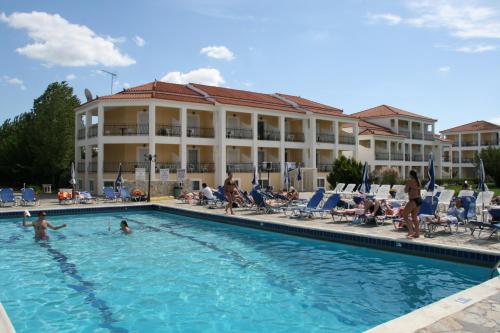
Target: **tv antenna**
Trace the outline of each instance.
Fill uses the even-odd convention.
[[[111,94],[113,94],[113,90],[114,82],[115,77],[117,77],[117,75],[118,74],[114,73],[104,70],[99,70],[102,72],[110,75],[111,79]]]

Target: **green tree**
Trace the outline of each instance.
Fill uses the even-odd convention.
[[[331,173],[327,176],[327,180],[331,188],[333,188],[339,183],[353,183],[357,184],[361,183],[362,179],[362,172],[363,164],[357,161],[353,158],[348,158],[344,156],[340,156],[333,164],[333,168]]]
[[[500,148],[494,148],[490,146],[487,149],[483,149],[476,158],[476,166],[479,166],[479,157],[483,160],[484,167],[486,175],[492,178],[495,184],[495,186],[500,187],[500,169],[498,166],[500,163]]]

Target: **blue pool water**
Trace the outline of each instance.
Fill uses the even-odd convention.
[[[19,220],[0,220],[0,298],[18,333],[29,332],[359,332],[483,281],[488,277],[489,269],[444,261],[411,256],[248,229],[153,211],[48,217],[53,224],[68,223],[68,228],[52,233],[49,242],[34,242],[32,228],[23,229]],[[134,233],[129,236],[116,233],[121,217],[127,218]]]

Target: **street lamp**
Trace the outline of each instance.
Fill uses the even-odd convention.
[[[156,155],[149,154],[145,154],[145,160],[148,161],[149,161],[148,168],[149,169],[148,176],[148,189],[147,198],[147,202],[150,202],[151,196],[150,197],[151,187],[151,175],[152,163],[153,161],[156,162]]]

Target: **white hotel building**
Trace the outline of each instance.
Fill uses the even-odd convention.
[[[250,189],[254,168],[259,168],[265,162],[271,162],[268,169],[259,173],[264,185],[269,183],[276,188],[283,186],[285,162],[299,163],[304,169],[304,189],[311,190],[319,186],[324,186],[325,178],[331,169],[333,160],[341,155],[358,157],[358,119],[345,114],[339,109],[299,97],[282,94],[267,94],[195,84],[180,85],[156,81],[124,90],[114,95],[97,97],[75,109],[75,157],[79,187],[100,194],[102,187],[113,183],[121,162],[126,180],[135,180],[135,168],[148,167],[144,156],[150,154],[156,156],[152,166],[152,181],[159,183],[159,169],[169,168],[171,181],[176,182],[176,169],[186,169],[189,187],[196,190],[202,181],[214,187],[223,183],[227,170],[231,170],[243,188]]]

